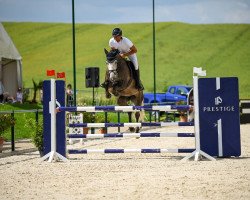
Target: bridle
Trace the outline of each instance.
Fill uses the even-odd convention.
[[[116,58],[110,61],[107,60],[106,63],[108,65],[108,69],[109,77],[110,80],[113,84],[116,83],[118,75],[117,68],[118,70],[118,64],[117,66],[118,60]]]

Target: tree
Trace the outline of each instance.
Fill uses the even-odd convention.
[[[37,91],[42,89],[43,85],[43,81],[40,80],[37,84],[34,80],[35,79],[32,79],[34,91],[32,102],[33,103],[37,103],[37,99],[36,101],[37,95]]]

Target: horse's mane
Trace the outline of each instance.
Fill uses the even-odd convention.
[[[112,49],[111,51],[107,53],[106,57],[108,62],[110,62],[114,61],[116,57],[120,52],[118,49]]]

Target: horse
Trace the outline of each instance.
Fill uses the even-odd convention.
[[[136,86],[134,77],[133,72],[133,67],[132,62],[128,61],[121,57],[118,50],[111,50],[109,53],[105,48],[104,51],[106,55],[106,61],[107,67],[105,79],[105,83],[107,83],[105,88],[106,90],[106,97],[109,98],[113,95],[117,98],[117,104],[120,106],[128,106],[128,102],[131,101],[135,106],[139,106],[143,105],[143,98],[144,100],[143,92],[142,90],[138,90],[135,86]],[[129,130],[132,132],[136,131],[138,133],[140,129],[139,127],[134,128],[129,126]],[[140,112],[136,112],[135,115],[136,122],[139,122],[140,114]],[[132,112],[128,112],[129,123],[130,122],[132,122]]]

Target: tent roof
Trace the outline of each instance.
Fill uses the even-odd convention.
[[[5,30],[1,22],[0,24],[0,60],[1,62],[1,58],[5,58],[17,60],[21,60],[21,57],[19,53],[11,39],[8,34]]]

